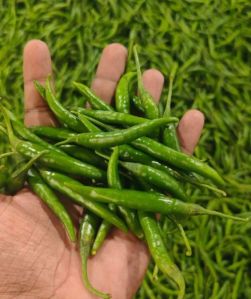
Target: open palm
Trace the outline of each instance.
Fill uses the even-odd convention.
[[[61,299],[96,298],[85,290],[81,280],[81,271],[80,258],[76,247],[69,242],[62,226],[46,206],[28,189],[24,189],[13,197],[0,195],[0,295],[1,299],[16,298],[56,298]],[[141,283],[149,261],[149,256],[145,244],[130,234],[126,234],[114,229],[96,256],[89,260],[88,270],[91,282],[99,290],[110,293],[114,299],[124,299],[132,298]],[[32,80],[39,80],[42,84],[51,72],[51,59],[47,45],[41,41],[33,40],[26,45],[24,51],[24,84],[25,106],[25,122],[26,126],[45,125],[54,125],[56,122],[48,108],[34,88]],[[105,101],[110,102],[113,96],[118,81],[124,70],[128,51],[121,44],[111,44],[106,47],[102,54],[92,86],[93,91]],[[196,110],[190,110],[184,115],[179,124],[178,131],[180,142],[184,151],[191,154],[200,136],[204,121],[202,113]],[[152,69],[143,73],[143,80],[145,87],[158,102],[163,86],[164,80],[162,75],[159,71]],[[67,205],[77,225],[80,214],[74,206],[68,203]]]

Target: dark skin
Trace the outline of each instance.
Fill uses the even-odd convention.
[[[63,228],[59,222],[39,198],[28,189],[24,189],[13,197],[0,195],[0,263],[1,267],[0,276],[0,297],[4,299],[13,298],[40,298],[47,299],[52,298],[56,299],[83,298],[87,299],[96,298],[86,291],[81,280],[81,270],[79,252],[68,240]],[[110,293],[114,299],[129,299],[134,295],[143,279],[149,260],[149,254],[144,242],[138,240],[130,234],[126,234],[114,229],[96,256],[89,260],[89,272],[90,280],[97,289]],[[50,53],[46,44],[36,39],[27,43],[24,49],[24,70],[25,123],[27,126],[44,125],[55,125],[56,123],[48,108],[34,88],[32,81],[37,80],[44,83],[48,75],[52,73]],[[121,44],[110,44],[103,51],[92,86],[93,91],[105,101],[110,102],[115,90],[118,81],[125,68],[127,51]],[[188,155],[192,153],[199,139],[204,123],[204,117],[202,113],[196,110],[189,110],[184,115],[180,122],[178,129],[178,135],[183,149]],[[159,100],[164,81],[163,75],[159,71],[152,69],[144,72],[143,77],[144,86],[151,93],[155,100]],[[68,202],[67,206],[71,212],[77,225],[81,212]]]

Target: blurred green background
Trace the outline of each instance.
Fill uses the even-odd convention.
[[[198,108],[205,114],[206,124],[201,141],[195,152],[196,156],[208,162],[222,174],[228,182],[227,197],[223,199],[208,191],[190,190],[192,200],[205,206],[229,213],[244,215],[250,215],[251,205],[251,66],[251,2],[246,0],[216,0],[132,1],[105,0],[99,1],[8,1],[0,0],[0,95],[17,115],[22,117],[23,108],[22,51],[26,42],[31,39],[43,39],[49,46],[52,55],[58,97],[67,105],[76,105],[80,101],[71,84],[75,80],[90,84],[103,47],[111,42],[119,42],[128,47],[130,40],[138,43],[142,69],[153,67],[159,69],[167,79],[174,61],[179,64],[173,91],[173,114],[179,117],[189,108]],[[251,225],[213,218],[202,217],[183,222],[194,252],[192,257],[186,257],[183,242],[177,230],[171,230],[165,238],[174,259],[184,273],[187,285],[187,298],[210,299],[223,298],[251,298]],[[152,281],[151,268],[136,298],[176,298],[171,283],[160,275],[158,281]],[[163,96],[167,94],[166,87]]]

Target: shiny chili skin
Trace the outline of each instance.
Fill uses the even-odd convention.
[[[177,198],[187,202],[188,198],[185,192],[179,182],[170,175],[163,171],[152,167],[151,166],[138,163],[126,162],[122,162],[121,165],[136,176],[141,178],[147,182],[157,187],[161,190],[166,192],[170,192],[175,198]]]
[[[181,272],[171,259],[161,236],[161,233],[155,217],[149,213],[138,211],[140,222],[143,229],[144,233],[151,255],[159,269],[171,279],[179,288],[178,299],[184,298],[185,292],[185,282]]]
[[[130,126],[140,124],[148,121],[148,119],[141,117],[120,112],[110,111],[94,110],[82,108],[78,108],[77,111],[81,114],[86,115],[101,121],[105,123],[111,124],[126,125]]]
[[[53,176],[53,172],[47,170],[39,169],[40,174],[46,183],[52,188],[69,197],[75,202],[89,210],[98,216],[108,221],[121,230],[127,232],[127,228],[125,224],[117,215],[110,211],[106,205],[90,200],[86,194],[80,192],[80,193],[76,192],[71,186],[71,182],[76,182],[80,184],[79,182],[72,179],[64,175],[57,173],[57,176]]]
[[[122,187],[119,175],[118,167],[118,163],[119,151],[118,147],[115,147],[109,160],[107,172],[108,187],[121,190]],[[144,237],[141,230],[137,219],[136,214],[132,210],[118,205],[118,209],[123,216],[129,228],[134,234],[140,238]],[[101,225],[97,234],[92,250],[92,254],[95,254],[99,248],[100,248],[104,241],[111,228],[111,224],[106,221],[102,221]],[[109,207],[112,211],[117,211],[117,207],[113,204],[110,204]]]
[[[71,241],[74,242],[76,241],[76,234],[74,226],[71,218],[68,212],[65,208],[64,206],[53,191],[43,180],[39,174],[35,169],[36,168],[31,168],[28,172],[28,181],[29,185],[33,191],[33,192],[37,194],[41,199],[52,211],[60,220],[63,225],[64,226]]]
[[[77,144],[96,149],[104,147],[110,147],[130,142],[140,137],[148,134],[157,128],[171,122],[174,122],[178,119],[174,118],[159,118],[161,119],[150,120],[147,122],[137,125],[131,127],[127,129],[113,131],[109,132],[87,133],[77,134],[73,137],[66,139],[66,141],[60,144],[73,142]]]
[[[247,221],[247,219],[224,214],[216,211],[208,210],[197,204],[187,203],[174,198],[172,198],[156,192],[147,192],[124,189],[120,190],[107,188],[95,187],[86,186],[77,181],[62,174],[47,170],[42,170],[41,173],[42,177],[45,177],[47,182],[61,188],[69,190],[75,194],[83,196],[91,201],[107,203],[112,203],[130,208],[149,212],[160,213],[166,215],[170,214],[184,216],[209,215],[213,215],[225,218],[241,221]]]
[[[177,135],[176,130],[176,126],[172,124],[171,124],[167,126],[163,130],[162,142],[166,145],[175,150],[180,151],[180,146]],[[171,115],[171,100],[172,94],[173,82],[178,66],[176,62],[172,67],[169,79],[169,83],[168,94],[163,115],[163,117],[170,117]]]
[[[56,151],[50,150],[42,156],[39,161],[39,164],[57,170],[61,171],[65,173],[79,175],[90,178],[99,180],[104,181],[106,180],[106,173],[102,170],[94,166],[78,160],[64,153],[62,154]],[[21,141],[19,140],[15,145],[15,150],[27,158],[31,158],[38,154],[46,149],[46,148],[38,144],[34,144],[30,142]]]
[[[113,109],[110,105],[106,103],[92,92],[90,88],[83,84],[77,82],[73,82],[73,86],[77,88],[80,93],[86,97],[88,102],[89,102],[93,109],[104,110],[109,111],[113,111]]]
[[[5,193],[13,195],[19,191],[23,188],[27,177],[27,174],[29,170],[35,162],[41,158],[41,156],[48,152],[47,150],[43,151],[42,151],[36,155],[27,162],[24,159],[21,155],[16,155],[15,167],[9,175],[5,186]]]
[[[129,73],[125,73],[120,79],[117,86],[115,94],[115,106],[117,111],[119,112],[126,113],[130,113],[130,91],[132,83],[136,76],[136,73],[134,72],[127,72]]]
[[[53,127],[41,126],[38,126],[34,127],[28,128],[30,129],[28,130],[39,136],[48,138],[52,140],[63,140],[76,135],[75,134],[75,133],[71,131],[64,128]],[[32,140],[27,139],[27,140],[32,141]]]
[[[215,184],[220,186],[224,186],[224,182],[220,175],[212,168],[206,164],[196,158],[183,153],[172,149],[154,140],[147,137],[142,137],[132,142],[133,146],[153,156],[154,158],[167,163],[167,164],[175,167],[176,168],[197,173],[208,179],[212,180]]]
[[[106,168],[107,165],[103,159],[97,155],[92,151],[83,147],[76,145],[70,144],[60,145],[59,148],[60,150],[77,159],[84,162],[88,163],[97,167]]]
[[[108,186],[112,188],[118,189],[122,189],[121,183],[119,178],[118,167],[118,147],[115,147],[115,148],[111,155],[108,163],[107,176]],[[102,245],[111,228],[112,228],[112,224],[109,221],[103,220],[98,230],[92,249],[92,255],[95,255],[96,253]],[[117,212],[117,206],[113,204],[109,204],[109,209],[114,212]]]
[[[138,91],[140,99],[142,103],[142,106],[144,110],[144,112],[147,118],[152,119],[158,118],[159,116],[159,112],[158,107],[153,98],[149,93],[150,92],[146,91],[143,85],[141,72],[139,60],[136,47],[135,45],[133,49],[134,53],[136,66],[137,70],[138,84]]]
[[[135,95],[134,95],[131,100],[133,104],[133,107],[137,109],[135,110],[138,110],[138,112],[143,113],[144,113],[144,109],[142,105],[142,102],[139,96]]]
[[[99,223],[99,219],[93,214],[88,211],[87,211],[84,216],[81,220],[79,230],[79,247],[82,266],[82,276],[83,282],[87,290],[91,292],[94,295],[100,298],[108,299],[111,298],[109,294],[106,294],[94,288],[91,284],[88,277],[87,266],[87,262],[90,255],[92,246],[95,238],[96,233]]]
[[[52,90],[49,79],[48,78],[46,82],[45,93],[45,99],[52,112],[53,112],[57,119],[62,125],[66,125],[73,130],[79,132],[85,132],[86,130],[85,126],[81,123],[77,117],[62,106],[58,100],[56,98]]]

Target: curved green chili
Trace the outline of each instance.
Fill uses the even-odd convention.
[[[117,162],[118,164],[118,149],[116,146],[115,148],[111,155],[108,163],[107,176],[108,186],[112,188],[112,187],[116,189],[121,189],[121,183],[119,177],[118,171],[118,167]],[[98,230],[92,249],[92,255],[95,255],[98,250],[102,245],[111,228],[112,228],[112,224],[109,221],[103,220]],[[116,212],[117,208],[114,204],[110,204],[109,207],[111,211]]]
[[[78,132],[85,132],[86,130],[85,126],[81,123],[77,117],[62,106],[56,98],[51,88],[50,82],[48,78],[46,82],[45,93],[45,99],[52,112],[53,112],[57,119],[62,125],[66,125],[70,128]],[[37,86],[42,85],[37,82],[35,82],[35,86]],[[37,90],[40,91],[41,88]]]
[[[96,296],[100,297],[101,298],[107,299],[111,298],[109,294],[106,294],[94,288],[91,284],[88,277],[87,266],[88,256],[89,258],[91,250],[94,240],[99,221],[97,217],[91,213],[87,212],[82,219],[80,223],[79,234],[79,246],[82,265],[82,275],[84,284],[87,290],[89,291]]]
[[[199,215],[212,215],[245,222],[249,220],[248,218],[241,218],[206,209],[198,204],[186,203],[177,199],[166,196],[156,192],[147,192],[124,189],[120,190],[107,188],[95,187],[86,186],[77,181],[62,174],[47,170],[44,170],[40,173],[47,178],[48,182],[52,182],[60,186],[63,184],[63,188],[74,191],[74,193],[83,195],[90,200],[106,203],[112,203],[126,207],[139,210],[160,213],[167,215],[171,214],[192,216]]]
[[[82,108],[78,108],[77,111],[81,114],[83,114],[101,121],[105,123],[112,124],[126,125],[130,126],[144,123],[145,122],[149,121],[148,119],[141,117],[124,113],[112,111],[110,111],[94,110]]]
[[[122,188],[121,182],[119,176],[118,167],[118,163],[119,151],[118,147],[115,147],[109,160],[107,172],[107,176],[108,186],[112,188],[121,190]],[[118,209],[123,216],[129,228],[137,237],[142,238],[143,236],[140,226],[137,220],[135,213],[127,208],[118,205]],[[100,227],[98,232],[93,246],[92,252],[93,256],[101,246],[105,239],[111,228],[111,224],[107,221],[103,221]],[[109,207],[113,211],[117,210],[116,206],[110,203]]]
[[[83,84],[77,82],[73,82],[73,86],[77,88],[80,92],[82,94],[86,97],[89,103],[91,104],[92,108],[100,110],[113,111],[113,109],[110,105],[106,103],[92,92],[90,88]]]
[[[61,174],[52,172],[47,170],[39,169],[39,171],[42,177],[49,186],[63,194],[69,196],[73,201],[82,206],[86,208],[95,214],[108,221],[123,231],[127,232],[127,228],[125,224],[117,215],[110,211],[106,205],[96,202],[92,201],[82,192],[78,193],[70,186],[72,182],[78,182],[68,177]],[[53,174],[57,174],[59,176],[53,176]]]
[[[116,88],[115,97],[115,104],[117,112],[130,113],[130,89],[132,82],[136,76],[136,73],[134,72],[128,72],[121,77]]]
[[[107,165],[106,164],[104,160],[92,151],[83,147],[76,145],[70,144],[67,144],[59,146],[59,149],[73,157],[77,158],[79,160],[90,164],[99,167],[106,168]]]
[[[75,136],[75,133],[71,131],[64,128],[53,127],[41,126],[38,126],[34,127],[28,128],[30,129],[28,130],[39,136],[48,138],[52,140],[58,140],[58,141],[66,139],[70,137]],[[29,139],[28,139],[26,140],[33,141]],[[21,137],[23,137],[22,135]]]
[[[153,258],[159,269],[165,274],[173,281],[174,281],[179,288],[178,299],[184,298],[185,292],[185,282],[183,276],[178,268],[171,259],[166,248],[161,236],[157,222],[155,218],[151,214],[140,211],[138,213],[141,225],[143,229],[149,249]]]
[[[69,214],[61,202],[50,187],[44,182],[37,171],[33,168],[31,168],[28,172],[28,181],[29,185],[31,188],[53,212],[60,220],[61,222],[64,226],[66,230],[71,241],[74,242],[76,241],[76,234],[74,226],[71,218]]]
[[[59,143],[59,145],[62,144],[69,143],[73,142],[87,147],[96,149],[104,147],[110,147],[130,142],[136,139],[141,136],[147,135],[155,129],[168,123],[174,122],[178,119],[175,118],[162,118],[160,119],[150,120],[147,122],[137,125],[131,127],[127,129],[113,131],[109,132],[87,133],[77,134],[74,136],[69,138],[64,141]]]
[[[188,198],[179,182],[167,173],[147,165],[142,164],[138,163],[126,162],[121,162],[122,166],[124,167],[135,175],[142,178],[143,179],[147,182],[159,188],[164,191],[169,192],[176,198],[186,201],[188,200]]]
[[[177,136],[176,131],[176,127],[173,125],[171,124],[164,128],[163,133],[162,139],[164,144],[178,151],[180,151],[180,145]],[[178,66],[177,62],[176,64],[175,62],[171,70],[171,72],[169,78],[169,88],[168,93],[167,100],[165,104],[165,109],[163,115],[163,117],[170,117],[171,115],[171,100],[172,94],[173,82]]]
[[[133,49],[134,53],[137,71],[138,83],[138,91],[140,99],[141,100],[144,111],[145,114],[147,118],[151,119],[155,119],[159,117],[159,113],[158,108],[154,100],[150,94],[145,89],[143,85],[141,72],[139,60],[136,47],[135,45]]]
[[[206,164],[196,158],[172,149],[154,140],[147,137],[142,137],[132,142],[133,146],[151,155],[156,159],[166,162],[171,165],[180,169],[197,173],[203,176],[212,180],[216,184],[222,186],[225,184],[224,181],[218,173],[212,168]]]
[[[89,178],[101,180],[106,180],[106,175],[104,171],[99,169],[96,167],[80,161],[74,158],[66,155],[68,154],[58,152],[51,149],[49,151],[40,157],[39,163],[54,169],[69,173],[70,174],[82,175]],[[2,109],[8,133],[9,140],[12,147],[15,151],[19,153],[28,158],[32,158],[42,152],[46,149],[44,146],[21,140],[15,137],[11,126],[10,121],[4,109]]]
[[[27,173],[34,163],[38,161],[42,156],[43,155],[49,151],[45,150],[39,153],[32,158],[27,163],[21,162],[16,165],[15,169],[9,176],[6,183],[5,188],[5,193],[13,195],[17,192],[22,189],[25,183],[27,177]]]

